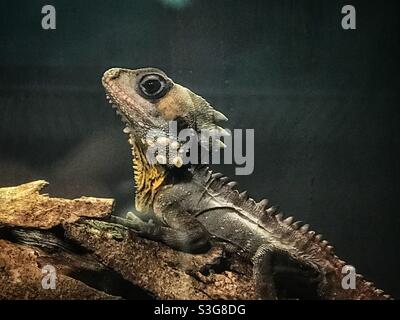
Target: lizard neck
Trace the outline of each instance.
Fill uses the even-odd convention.
[[[156,164],[150,164],[141,145],[133,142],[132,149],[135,188],[136,189],[135,196],[135,208],[140,212],[147,212],[151,207],[153,203],[155,195],[164,182],[166,175],[165,169],[161,166]]]

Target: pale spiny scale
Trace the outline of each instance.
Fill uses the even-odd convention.
[[[295,229],[299,229],[302,224],[302,221],[296,221],[296,222],[292,224],[292,227]]]
[[[271,215],[273,215],[279,212],[279,207],[277,206],[271,206],[271,207],[267,209],[267,213]],[[266,204],[267,206],[268,202],[267,199],[266,201],[267,201]]]
[[[221,173],[213,173],[212,176],[213,179],[217,179],[223,177],[223,174]]]
[[[294,220],[295,219],[291,216],[282,221],[286,224],[289,225],[291,225]]]
[[[309,230],[307,234],[312,238],[315,236],[316,232],[312,230],[310,232]]]
[[[309,229],[309,224],[307,224],[303,225],[300,229],[300,230],[302,233],[306,233]]]
[[[240,193],[239,196],[242,200],[247,200],[248,199],[248,195],[247,191],[244,191]]]
[[[219,133],[223,136],[228,136],[228,137],[232,135],[225,129],[219,126],[216,126],[217,129]]]
[[[228,182],[226,185],[231,188],[235,187],[235,185],[236,187],[238,183],[235,181],[230,181],[232,182]]]
[[[282,212],[281,212],[276,215],[275,216],[278,221],[282,221],[283,217],[284,216]]]
[[[264,211],[266,210],[268,205],[268,200],[266,199],[264,199],[260,201],[257,205],[259,209],[259,210]]]
[[[224,114],[216,110],[213,111],[214,119],[217,121],[227,121],[228,119]]]
[[[215,141],[217,145],[217,147],[224,149],[227,148],[226,144],[219,139],[216,139]]]
[[[228,177],[224,176],[220,178],[219,181],[223,183],[225,183],[230,179]]]

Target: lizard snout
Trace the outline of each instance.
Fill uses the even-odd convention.
[[[102,79],[102,81],[103,83],[114,79],[118,77],[120,73],[121,69],[119,68],[111,68],[104,72]]]

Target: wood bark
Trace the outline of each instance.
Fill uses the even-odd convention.
[[[48,182],[40,180],[13,187],[0,188],[0,299],[144,299],[148,298],[169,299],[255,299],[251,265],[232,257],[225,257],[221,247],[215,246],[203,254],[191,254],[176,251],[160,243],[144,239],[126,228],[107,221],[107,217],[112,214],[115,200],[86,197],[71,200],[51,197],[39,192]],[[47,289],[43,287],[44,267],[51,265],[56,269],[56,289]]]

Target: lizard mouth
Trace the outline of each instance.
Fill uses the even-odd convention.
[[[123,133],[127,134],[129,144],[133,147],[136,145],[141,144],[146,145],[144,136],[151,124],[147,118],[146,113],[135,100],[135,99],[129,96],[120,85],[118,81],[121,72],[126,69],[112,68],[105,72],[102,78],[102,83],[105,90],[106,98],[109,103],[118,115],[125,126],[123,129]]]
[[[114,69],[110,69],[105,72],[102,78],[102,83],[106,93],[106,97],[107,101],[111,104],[113,108],[117,109],[117,115],[119,112],[120,108],[114,93],[112,92],[118,91],[116,92],[120,91],[115,83],[113,83],[113,79],[117,78],[118,74],[117,69],[113,68]]]
[[[125,124],[125,126],[122,131],[126,134],[128,135],[128,140],[129,144],[133,147],[134,145],[134,141],[135,139],[133,134],[134,130],[132,125],[131,124],[131,123],[123,113],[124,112],[121,112],[119,107],[118,106],[108,94],[106,94],[106,97],[108,101],[111,105],[113,109],[115,109],[116,114],[119,116],[120,116],[121,121]]]
[[[121,116],[121,120],[126,124],[129,125],[130,123],[124,111],[122,105],[124,103],[115,97],[120,96],[127,98],[126,94],[124,94],[117,84],[113,81],[119,76],[119,68],[113,68],[108,70],[104,74],[102,78],[102,83],[106,93],[106,97],[107,101],[111,104],[112,108],[116,109],[116,114]]]
[[[132,132],[133,132],[133,128],[132,124],[128,119],[122,110],[111,95],[107,92],[106,94],[106,98],[109,103],[113,109],[115,109],[116,114],[119,116],[121,120],[126,126],[123,130],[124,133],[128,134]]]
[[[114,68],[106,71],[102,78],[102,83],[106,93],[106,98],[108,102],[115,111],[125,125],[123,132],[128,135],[129,139],[128,140],[133,147],[134,141],[133,133],[134,131],[132,123],[128,118],[127,115],[124,111],[124,108],[120,105],[123,103],[116,98],[116,95],[125,96],[119,88],[118,86],[113,80],[117,78],[119,73],[118,69]]]

